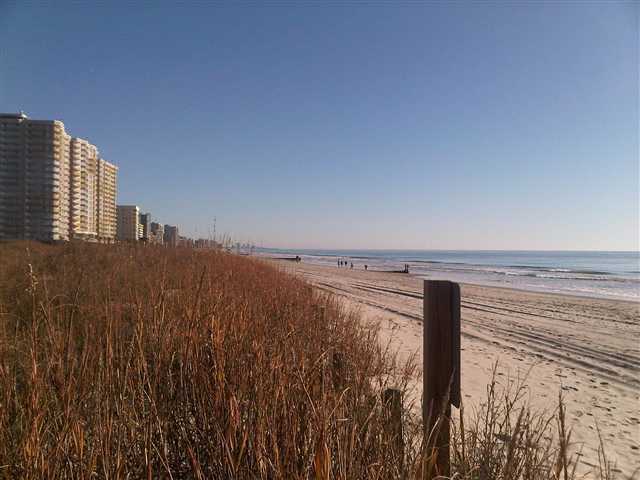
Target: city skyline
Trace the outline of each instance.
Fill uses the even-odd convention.
[[[43,241],[86,240],[112,242],[115,238],[115,223],[117,167],[100,156],[98,148],[86,140],[67,133],[63,121],[50,119],[33,119],[21,113],[0,113],[0,240],[30,239]]]
[[[485,8],[438,5],[391,8],[272,7],[249,9],[224,4],[218,7],[178,7],[163,3],[147,8],[118,4],[91,9],[12,4],[0,7],[0,106],[2,111],[26,110],[33,118],[58,118],[119,163],[121,178],[118,203],[149,205],[157,217],[172,218],[189,237],[208,237],[216,216],[218,233],[270,247],[298,248],[524,250],[638,250],[638,6],[633,1],[606,4],[492,5]],[[50,56],[49,44],[69,53],[63,58]],[[111,21],[119,21],[119,33],[105,31]],[[150,25],[143,35],[135,27],[142,21]],[[90,31],[92,43],[78,41]],[[28,39],[16,33],[27,30]]]
[[[143,241],[147,243],[190,246],[195,241],[179,236],[177,226],[153,222],[150,212],[142,213],[138,206],[117,204],[118,167],[101,156],[98,147],[85,139],[73,136],[66,129],[61,119],[34,119],[22,111],[17,113],[0,113],[0,241],[33,240],[48,242],[79,240],[104,243],[119,241]],[[209,241],[199,245],[210,247]]]

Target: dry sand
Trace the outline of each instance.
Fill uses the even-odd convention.
[[[568,419],[573,430],[572,440],[582,447],[582,464],[596,465],[598,443],[597,422],[609,457],[616,462],[618,471],[627,479],[640,467],[640,307],[639,303],[537,293],[483,286],[461,285],[462,398],[467,407],[480,402],[484,397],[494,363],[498,361],[500,378],[515,377],[527,373],[532,405],[536,408],[552,410],[556,407],[558,395],[561,388],[567,404]],[[381,322],[383,341],[389,341],[403,358],[416,353],[418,361],[422,366],[422,280],[405,274],[349,269],[279,261],[280,267],[301,276],[316,287],[339,296],[348,308],[359,308],[364,321]]]

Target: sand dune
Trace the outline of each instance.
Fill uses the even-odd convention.
[[[629,477],[640,465],[640,304],[628,302],[536,293],[490,287],[463,285],[461,303],[462,397],[467,406],[482,399],[495,361],[499,361],[501,375],[513,377],[527,372],[532,404],[538,408],[554,409],[561,388],[567,402],[569,418],[573,429],[573,441],[582,446],[583,463],[594,466],[597,462],[598,437],[596,431],[596,421],[604,439],[608,455],[616,461],[618,470]],[[365,321],[381,322],[384,341],[389,341],[404,357],[416,353],[421,366],[422,332],[422,280],[409,275],[280,262],[281,267],[303,277],[318,288],[340,296],[348,307],[360,309]]]

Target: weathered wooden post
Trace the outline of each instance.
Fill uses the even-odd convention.
[[[334,389],[339,390],[343,388],[345,372],[344,357],[342,352],[334,351],[332,357],[332,364],[333,376],[332,374]]]
[[[400,463],[400,472],[404,472],[404,444],[402,418],[402,395],[401,390],[389,388],[383,392],[383,401],[386,411],[386,425],[387,433],[395,450],[394,452]]]
[[[435,475],[450,476],[450,422],[451,404],[459,408],[460,403],[460,289],[458,284],[448,281],[438,281],[424,280],[423,360],[423,416],[425,444],[430,448],[424,453],[436,455]],[[425,443],[432,435],[428,444]],[[442,423],[437,423],[440,417]]]

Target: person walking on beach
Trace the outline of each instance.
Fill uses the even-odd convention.
[[[364,267],[365,271],[367,271],[368,267],[369,266],[365,264]]]
[[[354,267],[354,265],[351,261],[350,268],[353,269]]]

